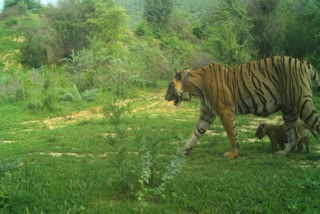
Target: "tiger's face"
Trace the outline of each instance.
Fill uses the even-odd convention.
[[[256,131],[256,132],[255,136],[259,138],[260,139],[262,139],[266,134],[266,123],[262,122],[260,122],[260,123]]]
[[[174,78],[169,82],[165,98],[168,101],[174,101],[174,105],[178,107],[181,103],[183,99],[182,97],[183,93],[182,78],[182,74],[176,71],[175,74]]]

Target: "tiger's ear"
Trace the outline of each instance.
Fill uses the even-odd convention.
[[[175,68],[175,75],[174,75],[176,80],[180,80],[181,79],[181,75]]]

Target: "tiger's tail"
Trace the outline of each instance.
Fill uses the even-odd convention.
[[[318,141],[318,137],[315,131],[308,126],[307,124],[303,123],[302,125],[304,129],[307,129]]]
[[[308,128],[307,128],[317,139],[315,132],[313,131],[316,131],[319,135],[320,133],[320,118],[315,109],[312,100],[307,99],[300,107],[300,118],[304,121]],[[320,78],[318,73],[316,69],[310,64],[305,61],[303,61],[303,65],[306,69],[310,78],[310,79],[314,81],[318,89],[320,89]]]
[[[320,89],[320,80],[319,75],[316,69],[310,64],[304,61],[303,63],[308,72],[309,76],[310,76],[311,80],[315,81],[315,83],[318,89]]]
[[[320,134],[320,118],[316,111],[312,101],[309,97],[309,100],[307,99],[302,102],[300,108],[299,113],[300,111],[300,117],[302,121],[304,121],[305,124],[307,124],[309,130],[313,130]]]

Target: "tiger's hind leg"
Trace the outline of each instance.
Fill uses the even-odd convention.
[[[237,123],[234,112],[233,111],[229,109],[225,109],[221,115],[220,116],[221,120],[225,130],[227,133],[228,138],[231,144],[231,151],[224,153],[224,157],[232,159],[238,156],[239,143],[238,139],[237,130]]]
[[[315,109],[313,104],[312,100],[308,102],[305,101],[306,104],[302,107],[301,106],[299,112],[301,120],[306,124],[309,131],[315,136],[314,130],[315,131],[319,134],[320,134],[320,118]]]
[[[286,145],[284,150],[279,152],[278,153],[278,154],[287,155],[295,148],[299,139],[298,132],[297,134],[296,128],[298,124],[298,115],[297,115],[291,111],[287,111],[282,110],[282,115],[284,123],[286,134],[288,139],[288,143]]]

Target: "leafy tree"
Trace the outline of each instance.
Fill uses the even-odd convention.
[[[172,14],[173,8],[173,0],[144,0],[144,16],[147,22],[155,27],[164,27],[169,23],[171,12]]]
[[[297,1],[292,5],[291,10],[293,15],[288,19],[288,23],[286,35],[286,43],[285,50],[286,54],[300,58],[308,58],[308,61],[315,65],[320,66],[320,58],[319,60],[320,52],[320,1],[318,0],[315,1],[311,0],[300,0],[302,1]]]
[[[91,48],[96,48],[97,51],[102,50],[101,47],[105,47],[105,52],[103,54],[109,55],[113,57],[119,57],[122,47],[121,43],[127,35],[128,29],[127,23],[128,21],[128,17],[125,12],[124,8],[117,6],[113,6],[111,2],[100,0],[96,0],[94,3],[94,9],[92,13],[88,14],[88,19],[86,23],[90,25]]]
[[[209,9],[204,20],[205,25],[207,26],[205,32],[207,37],[203,47],[210,53],[215,61],[228,65],[234,65],[246,62],[251,60],[253,51],[253,39],[250,31],[252,27],[246,8],[239,0],[230,0],[226,1],[222,0],[218,0],[214,6]]]
[[[38,11],[41,7],[40,0],[5,0],[4,3],[4,10],[5,10],[11,7],[15,7],[19,5],[25,5],[26,9],[29,11]]]
[[[131,29],[135,29],[140,22],[142,22],[143,18],[143,6],[144,0],[114,0],[112,1],[116,4],[118,4],[125,8],[126,10],[127,15],[130,17],[129,22],[129,26]]]
[[[85,36],[88,40],[89,43],[87,47],[77,52],[75,51],[71,58],[67,60],[66,69],[72,71],[78,75],[80,79],[85,80],[85,85],[80,82],[77,86],[81,92],[89,89],[98,88],[102,90],[110,90],[116,89],[115,91],[120,94],[123,94],[123,90],[128,83],[131,76],[131,63],[128,59],[128,46],[131,42],[132,35],[129,34],[128,25],[127,27],[128,17],[123,8],[117,5],[113,5],[112,1],[94,0],[91,3],[92,10],[86,14],[86,18],[85,25],[88,32]]]
[[[62,58],[63,50],[63,46],[60,35],[56,32],[54,28],[50,27],[50,22],[44,17],[40,18],[37,14],[24,17],[24,19],[19,22],[19,30],[24,33],[25,40],[22,45],[20,49],[22,55],[21,62],[25,65],[32,67],[40,67],[44,65],[58,62]]]
[[[283,54],[284,45],[285,41],[285,37],[286,23],[290,16],[288,8],[290,8],[289,1],[269,0],[251,0],[248,4],[248,15],[250,15],[251,21],[253,25],[251,32],[254,38],[254,44],[257,51],[255,58],[260,58],[267,57],[273,55],[278,55]]]
[[[51,26],[57,33],[61,40],[63,49],[61,58],[64,57],[71,57],[73,52],[76,52],[80,50],[89,46],[88,34],[90,30],[86,22],[88,14],[92,12],[94,9],[92,0],[60,0],[56,6],[49,5],[43,13],[44,16],[47,17],[49,26]]]
[[[192,24],[189,18],[189,14],[185,11],[177,10],[175,10],[171,16],[169,25],[179,37],[180,39],[187,40],[193,40],[195,39],[193,34],[191,24],[192,26]]]
[[[7,4],[7,6],[5,2],[4,8],[4,12],[3,10],[0,15],[1,15],[1,19],[15,18],[20,17],[27,14],[28,12],[27,6],[23,1],[19,1],[14,4]]]
[[[10,30],[16,32],[16,37],[15,41],[20,45],[16,48],[20,50],[19,55],[17,54],[19,58],[19,62],[27,66],[38,67],[53,61],[58,60],[56,56],[56,50],[61,47],[56,36],[57,36],[52,28],[50,28],[45,17],[40,17],[39,14],[40,11],[36,11],[41,7],[39,1],[21,1],[18,0],[14,1],[6,1],[6,7],[0,19],[5,22],[7,27],[6,31]]]

